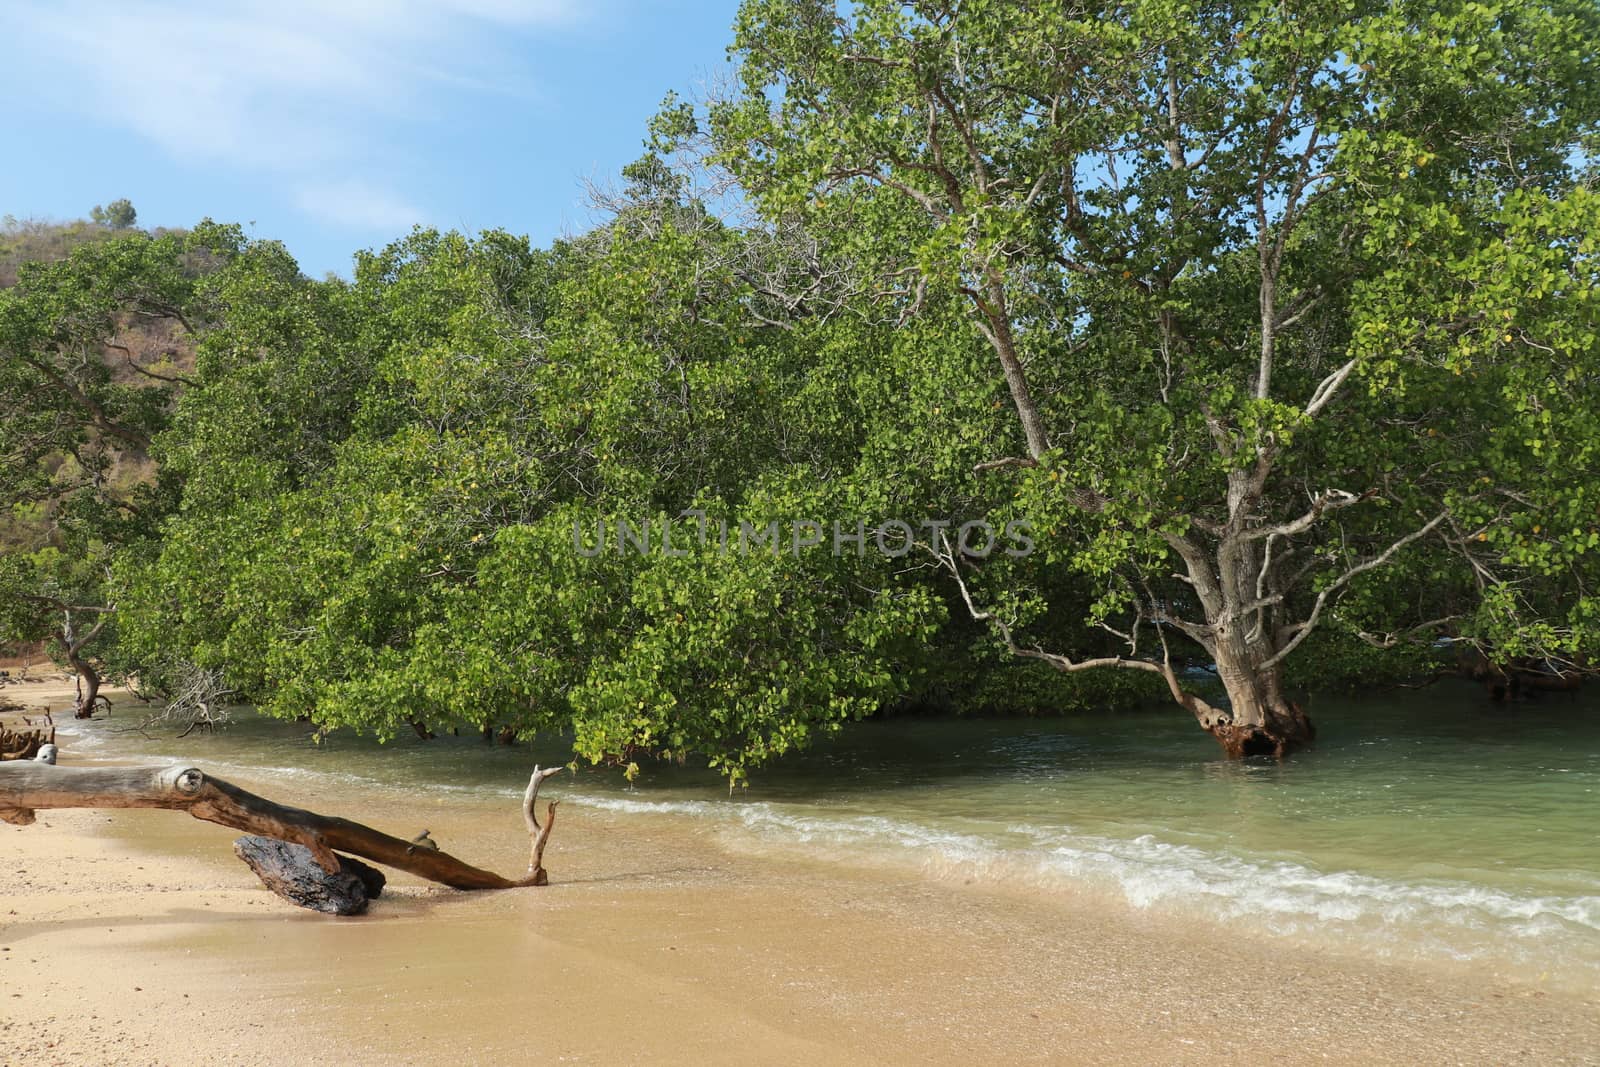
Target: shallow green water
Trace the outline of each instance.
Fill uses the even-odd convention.
[[[1044,893],[1117,898],[1132,907],[1204,922],[1248,921],[1271,935],[1402,958],[1461,959],[1569,986],[1600,988],[1600,701],[1593,693],[1509,707],[1489,705],[1476,688],[1442,686],[1356,701],[1325,699],[1310,708],[1322,732],[1315,749],[1281,764],[1224,762],[1213,743],[1177,713],[1163,710],[1106,719],[874,722],[851,727],[838,739],[756,775],[754,787],[730,798],[722,781],[692,770],[656,768],[630,790],[615,772],[587,772],[558,784],[574,801],[619,812],[670,812],[701,821],[737,852],[823,851],[859,862],[913,868],[930,878],[989,879]],[[387,746],[339,738],[315,747],[305,726],[246,718],[220,736],[148,742],[98,723],[82,742],[91,749],[201,761],[218,770],[362,780],[397,790],[519,792],[530,764],[567,758],[559,739],[509,750],[473,739],[403,740]]]

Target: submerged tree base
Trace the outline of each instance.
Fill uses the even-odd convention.
[[[1237,723],[1225,716],[1205,727],[1219,743],[1228,757],[1235,759],[1258,756],[1281,759],[1295,751],[1308,747],[1315,738],[1315,729],[1309,718],[1297,704],[1290,702],[1282,709],[1268,712],[1263,723]]]

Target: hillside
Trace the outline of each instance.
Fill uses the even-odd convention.
[[[0,456],[7,468],[5,508],[0,509],[0,560],[22,565],[46,548],[69,553],[100,540],[83,522],[94,512],[126,510],[139,490],[153,481],[156,467],[142,447],[87,426],[81,434],[61,431],[64,424],[86,422],[85,409],[98,403],[104,386],[152,395],[157,405],[170,408],[194,362],[193,346],[182,327],[169,318],[143,316],[124,311],[112,315],[107,327],[78,335],[79,341],[54,341],[55,363],[43,352],[33,352],[56,370],[9,381],[0,408],[13,432]],[[61,280],[38,275],[39,268],[60,269],[77,252],[121,239],[150,239],[164,232],[134,229],[132,206],[125,203],[116,218],[122,225],[111,225],[105,209],[96,207],[93,219],[50,221],[6,216],[0,223],[0,311],[9,303],[25,322],[27,302],[57,291]],[[26,334],[0,332],[0,343],[20,346],[14,354],[24,363],[38,343],[25,340]],[[13,647],[0,647],[0,656],[16,653],[37,661],[44,646],[31,642]]]

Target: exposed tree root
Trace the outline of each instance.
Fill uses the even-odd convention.
[[[1268,712],[1263,724],[1240,724],[1225,715],[1206,727],[1221,745],[1229,758],[1264,756],[1279,759],[1310,744],[1315,736],[1314,726],[1298,705],[1291,702],[1284,709]]]
[[[41,748],[55,742],[55,729],[52,724],[47,731],[43,728],[14,731],[0,728],[0,761],[21,761],[34,759]]]

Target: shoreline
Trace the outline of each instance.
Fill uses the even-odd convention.
[[[792,855],[748,855],[719,845],[714,832],[674,814],[625,814],[567,805],[547,854],[552,886],[479,895],[442,890],[397,873],[369,916],[339,920],[296,910],[267,892],[231,854],[232,832],[170,812],[47,811],[33,827],[0,827],[6,863],[0,865],[0,1047],[6,1063],[308,1062],[338,1048],[373,1063],[492,1062],[534,1057],[593,1062],[891,1063],[977,1057],[1044,1063],[1222,1062],[1270,1057],[1281,1062],[1598,1062],[1600,1000],[1470,971],[1358,959],[1221,929],[1198,929],[1077,895],[1054,898]],[[526,862],[526,839],[505,797],[418,798],[415,812],[394,813],[392,796],[351,784],[311,783],[260,775],[237,783],[277,799],[377,823],[419,819],[468,862],[514,871]]]

